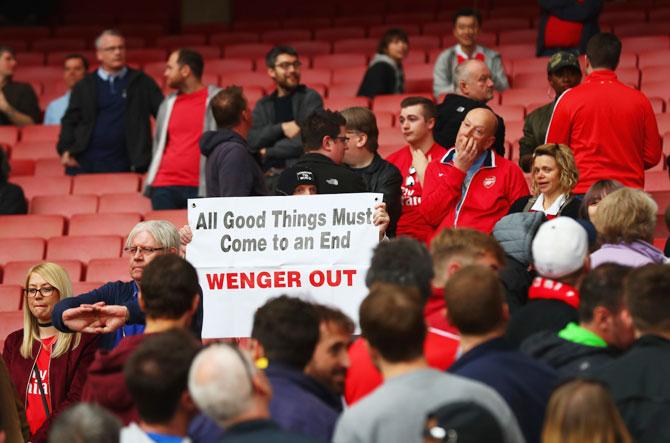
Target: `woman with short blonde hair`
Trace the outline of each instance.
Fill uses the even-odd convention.
[[[24,318],[23,328],[13,332],[6,339],[3,352],[3,357],[7,365],[12,380],[26,407],[26,415],[30,429],[30,441],[34,443],[46,441],[48,430],[55,416],[80,399],[88,368],[93,359],[97,347],[98,337],[87,334],[60,332],[52,325],[51,317],[55,304],[60,300],[72,296],[72,286],[67,272],[59,265],[47,262],[33,266],[27,274],[24,290],[23,306]]]

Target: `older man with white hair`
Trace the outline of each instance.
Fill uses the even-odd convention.
[[[137,300],[140,290],[139,284],[145,267],[157,256],[167,254],[178,254],[180,249],[180,234],[171,222],[160,220],[139,222],[130,232],[125,244],[124,251],[129,260],[130,281],[123,281],[110,282],[92,291],[56,304],[52,317],[53,324],[58,329],[65,332],[77,331],[104,334],[100,342],[100,347],[106,349],[114,348],[123,337],[142,333],[144,329],[144,315],[140,309]],[[192,325],[195,334],[199,336],[202,320],[202,308],[200,303]]]
[[[227,443],[258,443],[271,441],[275,443],[317,443],[313,439],[299,434],[282,430],[270,417],[269,403],[272,397],[272,389],[269,381],[264,372],[253,364],[249,355],[235,347],[225,344],[216,344],[202,351],[195,359],[190,369],[188,387],[192,398],[201,411],[227,430],[220,442]]]

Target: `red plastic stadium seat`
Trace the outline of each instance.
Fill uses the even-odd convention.
[[[379,24],[383,23],[384,19],[383,15],[378,13],[373,15],[362,15],[360,11],[357,15],[353,15],[338,17],[333,17],[333,26],[338,27],[359,27],[357,26],[363,27],[368,26],[374,24]],[[379,5],[373,2],[369,3],[374,7]],[[359,3],[355,5],[358,7],[367,5]]]
[[[666,49],[670,48],[670,36],[666,35],[647,36],[635,37],[625,37],[621,39],[622,45],[622,51],[629,52],[636,52],[636,53],[658,49]]]
[[[88,213],[94,213],[97,211],[98,199],[97,195],[56,195],[52,196],[36,196],[31,200],[30,211],[33,214],[46,214],[61,215],[68,218],[75,214]]]
[[[21,130],[21,142],[51,142],[55,144],[58,140],[61,128],[60,125],[26,125]]]
[[[356,106],[364,107],[369,108],[369,101],[367,97],[332,97],[332,93],[329,97],[324,99],[324,108],[327,109],[340,111],[346,108]]]
[[[525,72],[517,73],[515,72],[512,83],[514,89],[526,89],[530,88],[537,89],[544,87],[549,87],[546,73],[535,72],[533,73],[529,72]]]
[[[72,236],[89,235],[111,235],[126,236],[135,225],[141,221],[141,215],[138,213],[98,213],[96,214],[76,214],[71,217],[68,231],[68,235]]]
[[[14,311],[21,310],[23,289],[21,285],[15,284],[2,284],[0,287],[0,312]]]
[[[75,259],[87,263],[92,259],[97,258],[117,258],[121,256],[122,240],[120,236],[107,235],[105,236],[97,236],[55,237],[48,240],[46,256],[46,260],[60,260]]]
[[[361,83],[367,68],[366,66],[354,66],[356,67],[334,68],[332,70],[332,83],[356,83],[358,86]]]
[[[260,38],[260,33],[245,32],[241,32],[237,31],[235,32],[225,32],[213,34],[210,37],[210,44],[222,46],[225,45],[241,44],[246,43],[255,43],[259,42]]]
[[[264,57],[272,48],[272,44],[260,43],[241,43],[239,44],[233,44],[225,46],[224,50],[223,50],[225,58],[249,58]]]
[[[663,98],[659,97],[648,97],[648,98],[653,109],[655,114],[664,113],[665,111],[665,101]]]
[[[18,141],[19,133],[19,129],[14,126],[0,126],[0,143],[6,143],[4,144],[14,145]]]
[[[662,66],[649,66],[642,68],[641,73],[641,88],[644,92],[645,85],[657,83],[657,84],[666,83],[668,78],[670,78],[670,64]],[[668,55],[670,56],[670,51],[668,51]]]
[[[59,158],[55,158],[51,159],[41,159],[35,160],[35,168],[34,175],[42,177],[47,176],[64,176],[64,169]]]
[[[516,145],[518,141],[523,135],[523,129],[524,121],[511,121],[509,122],[505,122],[505,139]]]
[[[266,72],[229,72],[221,75],[221,86],[236,85],[244,87],[251,86],[256,86],[261,88],[265,91],[271,91],[274,86],[273,80],[268,76]]]
[[[69,195],[71,188],[71,179],[69,176],[53,177],[45,177],[25,176],[23,177],[16,177],[12,178],[12,182],[21,186],[27,199],[31,199],[36,196],[61,195]]]
[[[73,282],[72,285],[73,290],[73,294],[79,295],[90,292],[97,289],[105,284],[105,282],[97,281],[92,281],[90,282]],[[128,280],[128,277],[123,280]]]
[[[58,37],[48,37],[50,38],[37,39],[32,42],[32,50],[46,52],[53,51],[70,50],[74,52],[85,49],[86,45],[86,41],[80,38]]]
[[[315,55],[322,54],[328,54],[332,52],[332,43],[328,41],[323,41],[314,40],[310,41],[293,41],[289,43],[298,53],[302,57],[308,56],[311,57]]]
[[[308,16],[306,17],[299,17],[287,18],[283,20],[283,28],[287,29],[300,28],[310,29],[319,28],[332,27],[332,18],[329,16],[321,16],[317,17],[313,16]]]
[[[329,85],[329,98],[351,98],[356,97],[360,84],[360,80],[359,82],[336,83]]]
[[[407,144],[398,126],[393,128],[388,128],[380,131],[378,139],[379,145],[395,145],[401,147]]]
[[[9,334],[19,329],[23,329],[23,311],[17,310],[16,311],[0,312],[0,340],[4,341]]]
[[[275,44],[286,44],[291,41],[298,40],[309,40],[313,37],[311,31],[304,29],[282,29],[280,30],[272,30],[264,31],[261,35],[261,42]]]
[[[170,222],[178,229],[188,223],[187,214],[187,210],[159,210],[155,211],[150,211],[144,214],[144,220],[166,220]]]
[[[494,49],[498,51],[503,59],[508,59],[513,60],[533,57],[535,55],[536,45],[533,43],[529,43],[525,44],[519,44],[501,45]]]
[[[426,63],[427,59],[427,51],[417,48],[413,48],[415,49],[409,51],[409,52],[404,60],[404,63],[409,64],[417,65]]]
[[[394,127],[395,119],[395,113],[386,111],[375,111],[374,114],[375,115],[378,128],[381,131],[390,129]]]
[[[496,114],[500,116],[504,119],[505,123],[513,121],[524,121],[525,111],[525,107],[522,105],[498,105],[492,104],[490,107]]]
[[[644,94],[649,97],[660,97],[665,98],[670,97],[670,84],[666,81],[657,81],[655,82],[646,82],[642,84],[641,89]],[[665,133],[665,131],[660,131],[661,135]]]
[[[45,241],[43,238],[35,237],[30,238],[10,238],[2,240],[2,248],[0,248],[0,266],[10,261],[21,260],[32,260],[39,261],[44,257]]]
[[[33,176],[35,172],[35,161],[28,159],[9,159],[10,170],[10,182],[13,177],[22,176]]]
[[[24,66],[16,68],[16,73],[14,76],[16,80],[26,82],[50,80],[54,78],[62,78],[63,72],[62,67],[48,66]],[[20,65],[23,61],[17,56]]]
[[[503,92],[502,97],[502,105],[524,105],[529,103],[542,102],[546,102],[550,99],[547,95],[546,87],[544,90],[540,88],[534,88],[530,89],[511,89]]]
[[[667,31],[670,27],[670,23],[666,22],[660,22],[650,23],[646,22],[628,23],[617,25],[615,25],[615,34],[620,38],[624,37],[641,36],[661,35],[667,33]]]
[[[656,202],[658,206],[658,214],[664,214],[665,210],[670,204],[670,190],[666,191],[656,191],[650,193]]]
[[[660,135],[661,134],[666,134],[664,133],[670,132],[670,114],[666,113],[662,113],[660,114],[656,114],[656,119]]]
[[[645,11],[641,9],[641,10],[610,11],[603,11],[599,18],[600,22],[606,24],[611,25],[615,25],[620,23],[641,22],[646,21],[646,15]]]
[[[16,159],[30,159],[34,160],[43,159],[60,158],[55,147],[55,143],[46,141],[34,142],[24,142],[22,141],[15,144],[12,150],[12,157]]]
[[[398,113],[400,110],[400,104],[402,100],[408,97],[416,95],[421,96],[433,100],[432,94],[392,94],[390,95],[383,95],[377,96],[373,99],[372,104],[372,108],[374,112],[381,111],[386,111],[394,113]]]
[[[663,66],[670,66],[670,49],[656,49],[658,50],[646,51],[642,52],[638,54],[639,59],[638,64],[641,70],[646,73],[646,68],[650,67]]]
[[[23,69],[32,68],[43,67],[45,62],[45,57],[44,53],[40,52],[34,52],[36,53],[28,52],[17,52],[16,57]]]
[[[167,61],[167,52],[165,49],[157,48],[143,48],[141,49],[128,49],[126,52],[126,58],[129,63],[135,63],[142,64],[152,62]]]
[[[536,40],[538,31],[534,29],[521,29],[509,28],[509,30],[501,31],[498,36],[499,45],[518,44],[525,44],[534,42]],[[488,22],[487,25],[488,28]]]
[[[17,284],[24,285],[28,270],[35,265],[45,261],[45,260],[30,260],[28,261],[16,261],[8,262],[4,267],[3,284]],[[81,260],[71,259],[67,259],[65,260],[46,260],[57,263],[65,269],[69,276],[71,281],[74,282],[81,280],[83,266]],[[66,237],[56,237],[59,238],[68,238]]]
[[[76,37],[93,40],[100,32],[100,25],[89,25],[84,24],[80,25],[63,25],[55,27],[53,31],[55,37]]]
[[[103,174],[82,174],[74,176],[72,192],[73,195],[84,194],[92,194],[101,195],[105,193],[138,192],[141,179],[139,175],[135,173],[105,173]]]
[[[513,72],[515,76],[521,73],[531,73],[538,74],[541,76],[543,75],[546,82],[547,65],[550,57],[543,57],[541,58],[522,58],[513,60]]]
[[[385,32],[392,28],[399,28],[404,30],[408,34],[420,34],[420,25],[416,23],[396,23],[390,24],[386,23],[388,24],[383,24],[371,26],[369,29],[368,36],[378,39],[383,36]]]
[[[118,280],[127,281],[129,278],[129,262],[128,258],[122,257],[121,258],[99,259],[93,259],[88,263],[85,281],[90,282],[105,281],[105,282]]]
[[[151,210],[151,201],[143,195],[139,193],[110,193],[100,195],[98,213],[121,213],[134,212],[142,214]]]
[[[495,17],[485,21],[485,27],[487,31],[504,31],[512,29],[526,29],[530,27],[530,21],[526,18],[519,18],[509,17],[495,18]]]
[[[617,78],[623,83],[639,88],[640,82],[640,72],[637,68],[631,67],[633,68],[618,68],[616,71]]]
[[[333,54],[349,53],[364,54],[366,55],[375,53],[379,43],[377,38],[356,38],[352,39],[346,39],[336,40],[333,44]]]
[[[317,40],[332,41],[351,38],[365,38],[365,31],[363,27],[334,27],[332,28],[324,28],[315,30],[314,39]]]
[[[205,60],[206,71],[222,75],[227,72],[233,72],[237,71],[244,72],[248,72],[253,70],[253,62],[251,58],[231,58],[227,59],[211,59]]]
[[[301,82],[305,84],[320,83],[318,84],[330,85],[332,78],[332,71],[329,69],[305,69],[301,71]]]
[[[181,35],[166,35],[155,38],[155,46],[161,48],[166,48],[172,50],[179,48],[190,48],[194,46],[202,45],[206,45],[206,36],[203,34],[183,34]]]
[[[64,217],[57,215],[4,215],[0,217],[0,238],[16,238],[37,237],[46,238],[63,235],[65,223]]]
[[[361,67],[366,68],[367,56],[363,54],[350,54],[341,53],[337,54],[316,55],[313,59],[313,68],[320,68],[331,69],[349,67]],[[340,81],[334,76],[333,81]],[[362,80],[362,76],[359,80]]]
[[[433,72],[434,64],[408,64],[405,67],[405,93],[408,94],[427,93],[431,95],[433,79]]]
[[[670,176],[668,175],[668,171],[662,170],[664,171],[645,171],[645,185],[644,189],[648,192],[665,191],[670,191]]]
[[[410,46],[411,50],[422,50],[426,51],[440,47],[441,42],[439,37],[432,35],[411,35],[409,37],[411,44]]]
[[[378,149],[377,153],[378,152],[381,157],[385,159],[390,155],[402,148],[406,143],[405,144],[404,140],[402,144],[395,144],[379,145]]]

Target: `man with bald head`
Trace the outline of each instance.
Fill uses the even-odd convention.
[[[496,115],[491,110],[484,108],[475,108],[467,113],[460,126],[454,147],[448,151],[441,161],[429,164],[426,170],[421,210],[426,220],[439,232],[446,227],[467,227],[490,233],[497,221],[508,213],[510,206],[516,199],[529,194],[529,190],[521,170],[518,166],[491,150],[494,143],[498,122]]]
[[[485,104],[493,98],[494,90],[494,84],[490,70],[485,63],[479,60],[473,59],[464,62],[456,66],[454,73],[454,92],[445,96],[444,100],[437,108],[436,123],[433,132],[434,138],[441,146],[450,147],[455,145],[457,134],[465,115],[471,110],[477,108],[484,108],[491,109]],[[498,124],[493,147],[498,154],[504,155],[504,149],[505,129],[503,119],[498,116]]]

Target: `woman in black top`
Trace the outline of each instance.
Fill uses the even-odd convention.
[[[0,146],[0,215],[21,214],[27,214],[27,206],[25,197],[21,187],[15,184],[9,183],[8,180],[10,168],[6,152]]]
[[[399,29],[390,29],[384,34],[379,43],[377,52],[372,59],[365,74],[357,95],[372,98],[378,95],[387,94],[400,94],[404,92],[404,73],[402,65],[402,60],[407,56],[409,48],[409,42],[407,34],[403,31]]]

